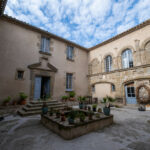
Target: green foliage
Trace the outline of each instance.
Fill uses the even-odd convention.
[[[20,99],[20,100],[24,100],[28,97],[25,93],[21,92],[19,93]]]
[[[11,99],[11,97],[9,96],[5,99],[4,99],[3,103],[9,103]]]
[[[67,96],[62,96],[62,100],[66,100],[70,97]]]
[[[70,92],[69,93],[69,97],[74,98],[75,97],[75,93],[76,92],[72,91]]]
[[[79,113],[80,120],[84,121],[85,119],[85,114],[82,112]]]
[[[105,103],[105,104],[109,102],[115,102],[117,100],[115,99],[110,96],[105,96],[107,97],[104,97],[102,101],[101,102],[101,103]]]
[[[92,107],[93,108],[97,108],[97,104],[93,104]]]
[[[79,112],[72,110],[68,115],[71,119],[75,119],[77,117],[77,113]]]
[[[79,96],[78,99],[78,101],[83,102],[86,100],[86,97],[82,96]]]

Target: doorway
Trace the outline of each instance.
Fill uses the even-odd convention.
[[[130,84],[125,85],[125,89],[126,103],[129,104],[137,104],[135,93],[134,83],[130,83]]]
[[[43,99],[49,97],[50,97],[50,77],[41,76],[37,76],[35,77],[34,90],[34,100]]]

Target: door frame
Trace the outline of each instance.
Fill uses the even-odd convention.
[[[54,88],[55,77],[55,73],[53,72],[48,71],[44,70],[33,69],[35,70],[31,70],[30,74],[31,72],[30,78],[31,82],[30,83],[30,100],[33,100],[34,99],[34,95],[35,81],[35,77],[37,76],[46,77],[50,77],[50,94],[52,98],[53,94]]]
[[[136,91],[135,87],[134,82],[131,82],[126,84],[125,83],[124,88],[125,96],[126,104],[136,104],[134,105],[139,104],[137,102],[136,95]],[[132,101],[133,100],[134,101],[135,99],[135,103],[128,103],[128,98],[129,98],[127,94],[128,94],[127,91],[128,93],[127,88],[127,86],[131,84],[132,84],[134,85],[130,87],[134,87],[134,91],[135,97],[133,97],[131,96],[130,100]],[[131,94],[132,95],[133,95],[132,91]]]

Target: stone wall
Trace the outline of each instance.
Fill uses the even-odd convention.
[[[135,90],[140,86],[145,84],[148,88],[149,91],[150,89],[150,81],[149,83],[150,77],[150,38],[149,34],[146,33],[150,31],[150,27],[149,25],[147,26],[142,28],[142,29],[134,31],[133,33],[128,34],[123,37],[104,45],[96,48],[90,51],[89,56],[89,92],[95,97],[99,97],[97,98],[101,99],[107,95],[118,98],[118,99],[122,99],[124,104],[126,103],[125,92],[124,86],[128,83],[134,82]],[[133,68],[123,69],[122,66],[122,60],[121,56],[123,51],[127,49],[129,49],[132,51],[133,61]],[[112,59],[112,70],[109,72],[105,72],[105,57],[109,55],[111,55]],[[92,93],[91,88],[94,84],[97,88],[94,93],[93,91]],[[115,86],[115,91],[111,91],[111,85],[114,84]],[[104,88],[106,84],[110,86],[106,88]],[[137,97],[137,92],[136,95]]]

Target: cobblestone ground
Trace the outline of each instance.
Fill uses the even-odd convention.
[[[119,109],[115,108],[117,109],[112,110],[112,114],[114,114],[114,122],[116,122],[112,126],[99,131],[90,133],[80,137],[73,140],[68,141],[64,140],[41,125],[40,120],[40,115],[30,117],[26,117],[22,118],[18,116],[12,116],[14,115],[7,116],[4,120],[0,122],[0,149],[3,150],[132,150],[150,150],[150,111],[144,112],[140,112],[136,110],[127,109],[121,108],[123,109]]]

